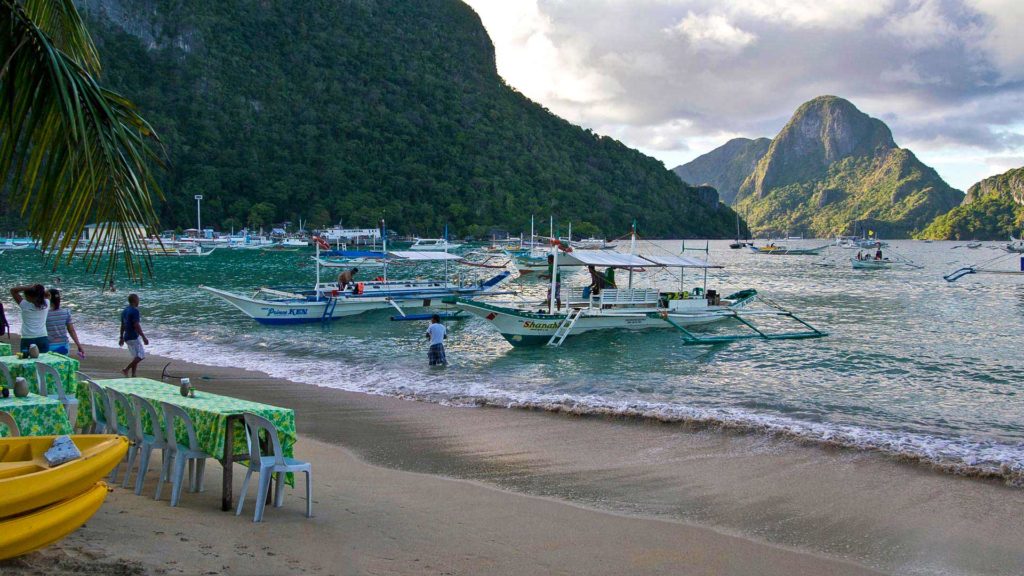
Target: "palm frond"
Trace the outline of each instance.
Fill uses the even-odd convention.
[[[29,232],[40,240],[42,250],[55,255],[55,267],[63,254],[70,261],[87,222],[92,219],[101,224],[97,242],[90,243],[86,255],[88,268],[97,269],[106,253],[106,274],[113,274],[119,253],[130,277],[138,278],[144,269],[151,272],[149,252],[137,228],[153,234],[159,229],[152,198],[161,194],[149,166],[163,165],[156,133],[126,98],[101,87],[90,72],[100,67],[94,47],[70,0],[38,0],[34,1],[0,0],[0,54],[9,55],[0,69],[0,173],[6,180],[12,197],[21,199],[21,214],[28,217]]]

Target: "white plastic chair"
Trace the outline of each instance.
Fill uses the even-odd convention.
[[[103,388],[90,378],[86,377],[85,380],[89,388],[90,407],[91,415],[90,433],[95,434],[103,434],[108,433],[109,429],[106,416],[108,410],[107,406],[108,402],[106,394]]]
[[[77,416],[79,402],[77,397],[67,395],[64,384],[60,375],[53,367],[37,361],[35,364],[37,375],[39,394],[47,397],[58,399],[64,407],[71,424],[74,428]],[[50,394],[47,385],[47,377],[51,377],[55,384],[57,390],[55,394]]]
[[[163,479],[171,473],[170,467],[172,460],[174,464],[173,473],[170,477],[172,484],[171,506],[177,506],[180,496],[186,462],[196,463],[194,476],[190,469],[190,491],[203,491],[203,479],[206,459],[213,457],[200,449],[193,422],[187,413],[181,407],[164,402],[162,406],[164,417],[168,456],[163,462],[163,470],[161,478],[158,482],[158,495],[162,486]],[[183,445],[178,443],[175,432],[175,420],[181,420],[187,432],[189,445]]]
[[[311,463],[284,457],[276,427],[267,419],[252,413],[244,413],[244,418],[249,454],[249,466],[242,487],[236,512],[236,516],[241,514],[251,477],[254,471],[259,474],[259,482],[256,497],[256,508],[253,522],[262,522],[268,492],[273,474],[277,474],[277,482],[274,507],[281,507],[283,503],[283,484],[286,473],[304,472],[306,483],[306,517],[312,517],[312,496]],[[269,440],[269,454],[261,454],[260,437],[261,430]]]
[[[137,450],[137,446],[132,438],[130,426],[134,419],[134,407],[124,394],[111,388],[104,389],[106,400],[107,433],[120,435],[128,437],[131,442],[126,455],[127,463],[124,486],[127,486],[127,480],[131,472]],[[117,416],[117,405],[121,406],[127,425],[122,425]],[[110,481],[115,482],[120,464],[120,460],[110,473]]]
[[[134,417],[132,427],[132,434],[137,436],[135,440],[139,446],[140,455],[139,467],[135,487],[135,494],[140,495],[142,490],[145,476],[148,470],[151,456],[153,449],[161,449],[163,461],[168,459],[168,446],[165,433],[156,408],[148,401],[135,394],[129,394],[128,396],[134,405]],[[148,414],[152,424],[152,434],[146,434],[143,424],[143,414]],[[160,483],[166,479],[162,466]],[[155,498],[159,500],[159,490],[162,486],[158,485],[158,490]]]
[[[15,437],[20,436],[20,431],[18,426],[12,415],[9,413],[4,411],[0,411],[0,424],[6,426],[8,431],[8,437]]]

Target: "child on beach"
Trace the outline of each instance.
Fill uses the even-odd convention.
[[[434,314],[431,319],[431,323],[426,332],[426,337],[430,343],[430,347],[428,353],[428,361],[430,366],[443,366],[447,365],[445,350],[443,342],[447,337],[445,326],[440,323],[440,315]]]
[[[140,321],[141,317],[139,309],[139,297],[133,293],[128,296],[128,306],[121,312],[121,320],[119,346],[127,345],[132,358],[131,363],[122,370],[122,375],[135,377],[138,364],[144,359],[145,355],[143,344],[149,345],[148,339],[143,332]]]
[[[49,304],[46,298],[46,290],[41,284],[17,286],[10,289],[11,295],[20,308],[22,321],[20,350],[23,354],[27,355],[32,344],[36,345],[40,353],[49,352],[49,339],[46,326]]]

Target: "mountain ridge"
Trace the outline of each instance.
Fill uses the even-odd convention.
[[[866,115],[845,99],[828,95],[815,98],[801,105],[770,145],[768,150],[741,185],[733,206],[744,216],[755,233],[772,234],[790,232],[825,237],[844,233],[856,225],[869,226],[885,237],[908,237],[926,227],[935,217],[948,211],[960,203],[963,194],[945,183],[935,171],[918,160],[911,151],[897,146],[888,127],[882,121]]]
[[[490,227],[521,230],[532,214],[563,216],[580,234],[620,235],[636,217],[646,236],[729,237],[735,227],[735,213],[704,191],[682,184],[660,161],[561,119],[508,86],[497,74],[493,46],[476,13],[456,0],[425,0],[421,2],[310,2],[288,7],[266,2],[175,0],[77,0],[105,64],[101,82],[135,101],[168,146],[170,170],[159,178],[167,198],[158,212],[166,227],[194,226],[194,194],[204,194],[203,221],[225,228],[302,219],[311,227],[336,222],[371,225],[383,214],[396,229],[423,235],[439,234],[447,223],[458,233],[484,235]]]
[[[1024,166],[983,179],[970,187],[961,205],[938,217],[919,235],[923,238],[934,239],[955,239],[1002,240],[1015,235],[1019,237],[1024,229]]]
[[[769,148],[771,140],[763,137],[758,139],[735,138],[685,164],[673,168],[673,172],[683,180],[692,185],[708,184],[718,191],[722,202],[732,204],[740,186]]]

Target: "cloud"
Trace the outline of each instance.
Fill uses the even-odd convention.
[[[684,38],[689,41],[690,46],[697,51],[737,51],[755,41],[756,36],[732,25],[725,16],[718,14],[699,15],[689,12],[685,17],[672,27],[665,29],[668,34]]]
[[[773,137],[801,103],[823,93],[846,97],[865,112],[887,121],[900,145],[924,147],[935,155],[953,150],[980,158],[973,165],[984,167],[983,156],[1024,156],[1021,127],[1024,115],[1024,0],[519,0],[515,2],[468,0],[481,16],[496,45],[499,72],[524,94],[573,122],[620,139],[668,161],[700,154],[735,135]]]

